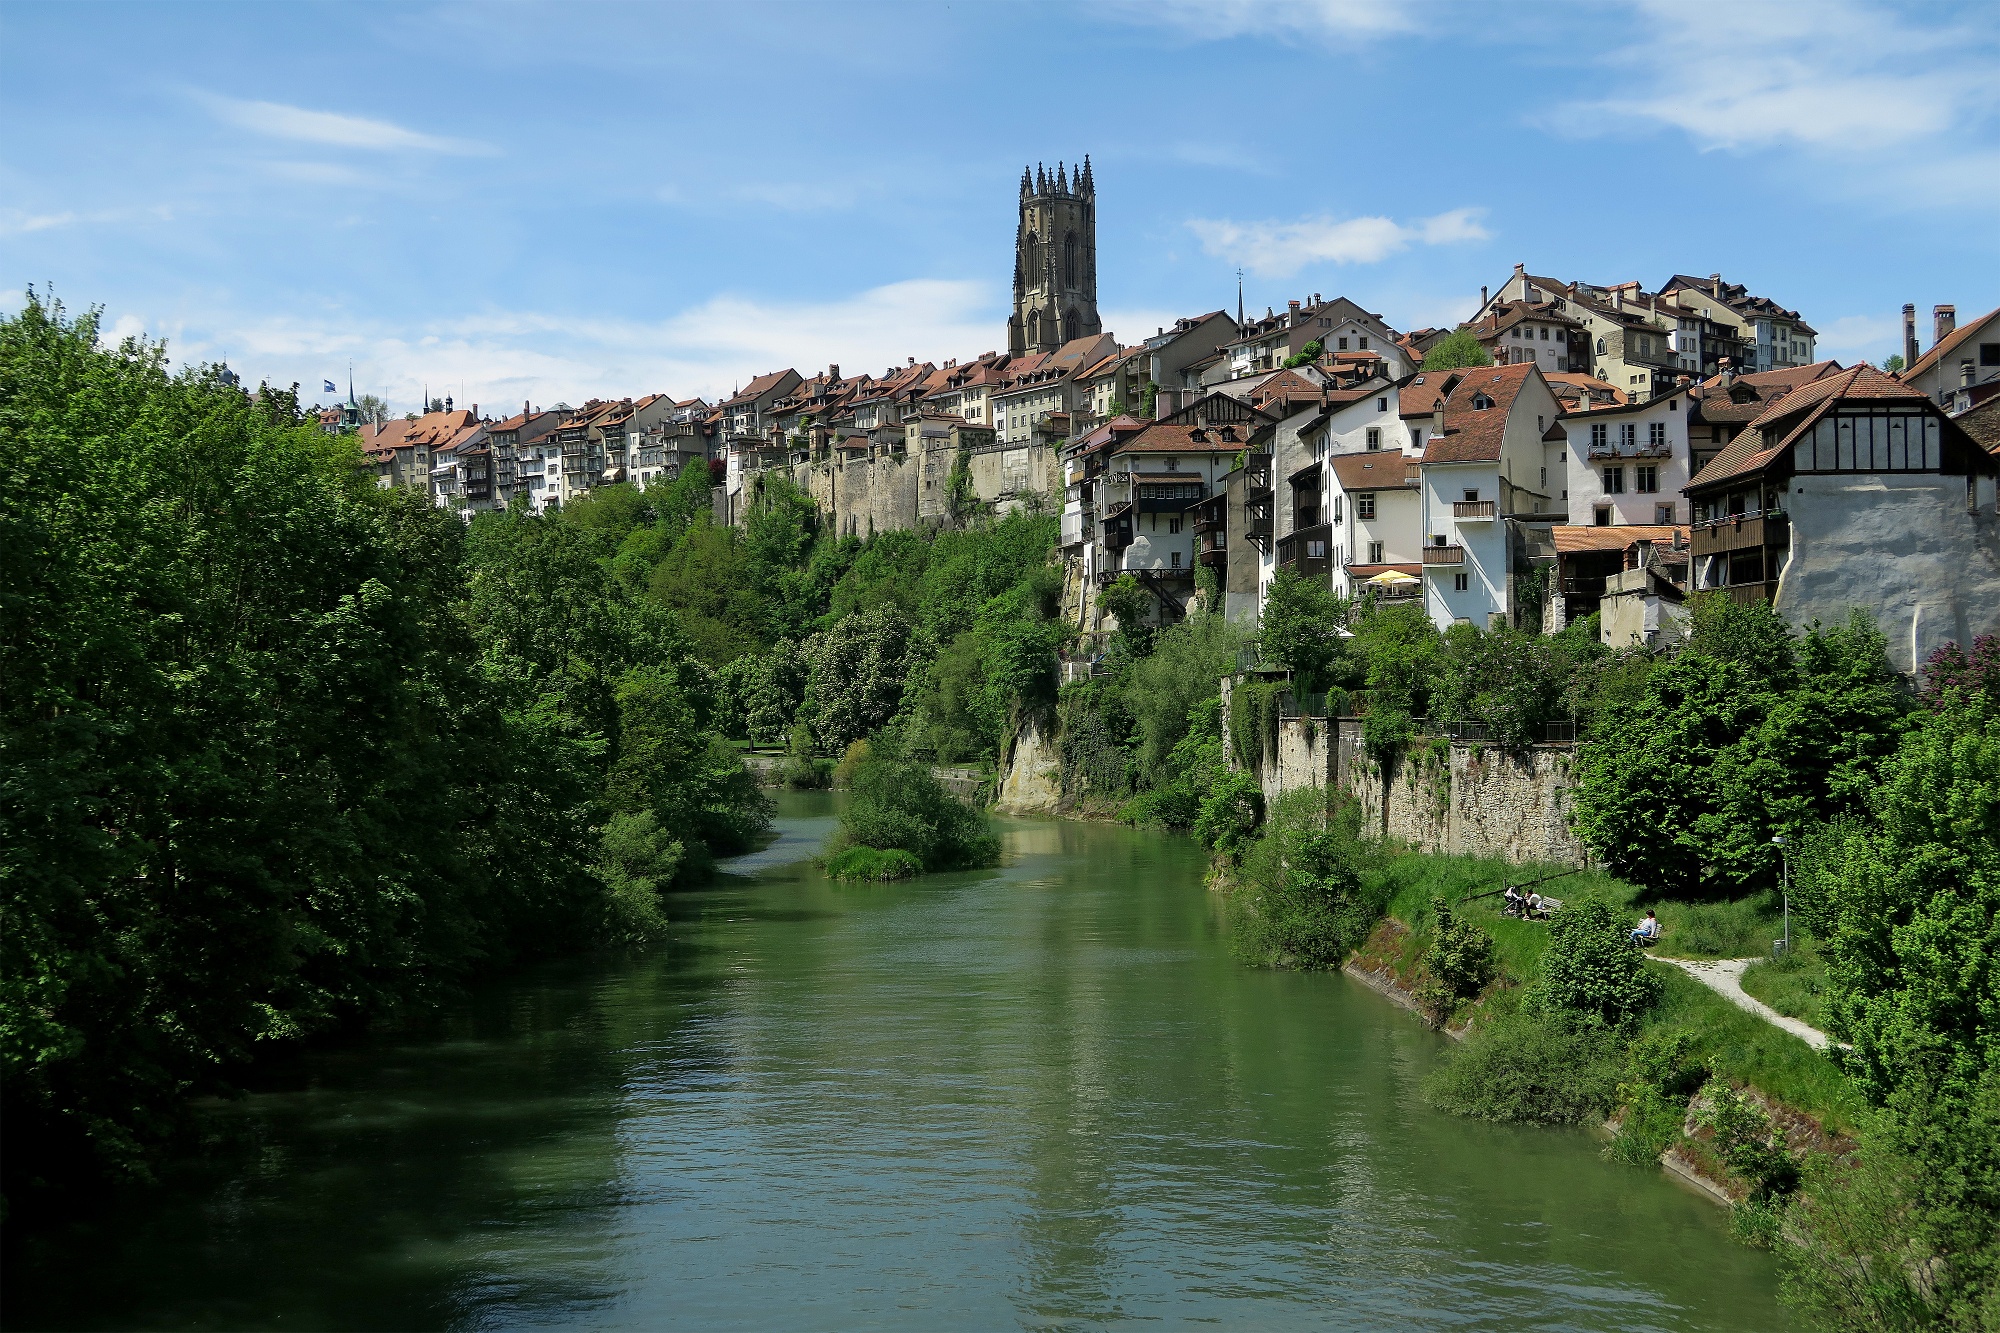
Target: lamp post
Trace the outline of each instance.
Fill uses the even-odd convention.
[[[1790,942],[1789,925],[1789,867],[1787,839],[1783,834],[1773,836],[1772,843],[1780,849],[1781,857],[1781,899],[1783,906],[1783,924],[1784,933],[1780,951],[1788,955]]]

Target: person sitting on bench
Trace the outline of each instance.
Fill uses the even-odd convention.
[[[1525,900],[1526,915],[1531,919],[1545,917],[1550,913],[1546,905],[1547,901],[1538,891],[1531,889]]]
[[[1632,942],[1642,947],[1648,947],[1658,942],[1663,933],[1661,925],[1653,911],[1649,909],[1640,923],[1631,933]]]
[[[1524,900],[1512,884],[1508,884],[1505,889],[1503,914],[1510,917],[1515,917],[1523,915]]]

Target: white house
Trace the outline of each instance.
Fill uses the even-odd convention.
[[[1333,591],[1344,596],[1356,596],[1370,580],[1389,572],[1422,578],[1423,536],[1420,460],[1389,449],[1335,455],[1328,460],[1332,479],[1329,508],[1332,531]],[[1416,594],[1418,585],[1401,585]]]
[[[1676,525],[1688,521],[1681,493],[1692,474],[1689,421],[1694,405],[1687,390],[1649,401],[1565,415],[1559,421],[1567,440],[1563,466],[1565,497],[1561,497],[1571,525]]]
[[[1402,410],[1407,420],[1415,390],[1433,400],[1433,417],[1421,462],[1420,518],[1424,531],[1425,607],[1440,629],[1459,622],[1487,626],[1513,613],[1515,577],[1526,571],[1524,545],[1518,530],[1528,524],[1550,525],[1558,515],[1548,491],[1544,437],[1561,410],[1538,365],[1530,363],[1430,373],[1406,385]]]

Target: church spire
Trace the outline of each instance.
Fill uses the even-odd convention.
[[[1094,185],[1089,155],[1086,154],[1084,161],[1078,192],[1082,195],[1087,197],[1094,194]]]
[[[1045,193],[1047,188],[1047,180],[1044,166],[1038,162],[1036,170],[1036,194]]]

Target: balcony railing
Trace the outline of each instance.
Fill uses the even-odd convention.
[[[1464,548],[1459,545],[1451,545],[1437,546],[1423,547],[1423,563],[1426,567],[1433,566],[1459,566],[1464,564]]]
[[[1691,549],[1694,556],[1712,555],[1732,550],[1787,544],[1789,540],[1788,520],[1783,511],[1775,509],[1767,513],[1733,516],[1719,520],[1710,520],[1695,526],[1691,536]]]
[[[1456,521],[1490,521],[1497,518],[1497,501],[1461,501],[1453,503],[1453,516]]]

